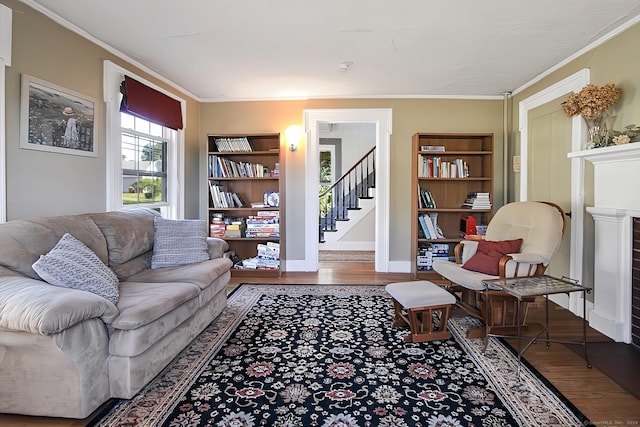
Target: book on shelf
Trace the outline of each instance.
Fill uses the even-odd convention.
[[[423,233],[426,239],[445,239],[443,232],[437,224],[437,213],[431,213],[429,214],[425,214],[419,215],[418,220],[420,224]]]
[[[467,162],[460,158],[455,159],[450,161],[444,160],[439,156],[431,156],[420,154],[418,157],[418,176],[424,178],[464,178],[469,177],[469,168]]]
[[[490,199],[490,192],[470,192],[461,207],[465,208],[474,209],[491,209],[492,205]]]
[[[434,212],[432,212],[427,214],[429,217],[434,227],[436,236],[436,239],[444,239],[445,237],[442,230],[438,224],[437,220],[438,216],[438,213]]]
[[[434,199],[430,191],[419,186],[418,187],[418,198],[419,208],[423,209],[426,208],[431,209],[436,208],[436,204]]]
[[[247,137],[221,137],[219,138],[215,138],[214,140],[217,150],[221,152],[228,151],[254,151]]]
[[[431,151],[444,152],[445,150],[445,146],[439,145],[422,145],[424,146],[420,146],[420,151]]]
[[[270,171],[267,166],[257,163],[244,162],[240,161],[235,161],[212,154],[209,154],[209,177],[218,178],[238,178],[249,177],[253,178],[258,177],[279,176],[279,170]]]
[[[228,208],[243,207],[244,203],[240,197],[235,193],[227,192],[223,186],[214,183],[209,181],[210,192],[211,198],[211,206],[214,208]]]
[[[419,223],[423,234],[425,239],[432,239],[429,229],[426,224],[425,216],[423,215],[419,215],[418,218]]]

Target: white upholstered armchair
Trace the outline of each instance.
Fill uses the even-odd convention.
[[[502,291],[489,291],[486,295],[483,280],[503,278],[542,275],[561,243],[566,223],[564,211],[558,206],[549,202],[526,201],[509,203],[500,208],[489,222],[483,242],[475,240],[465,240],[456,246],[456,262],[439,260],[433,262],[433,269],[453,285],[453,289],[459,291],[458,305],[468,312],[484,321],[488,327],[516,325],[515,312],[515,299]],[[521,247],[518,251],[500,253],[508,246],[509,241]],[[526,315],[526,304],[521,316],[522,323]],[[517,239],[522,239],[521,245]]]

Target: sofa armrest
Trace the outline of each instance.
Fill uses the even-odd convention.
[[[109,301],[93,293],[50,285],[45,282],[29,278],[14,276],[0,276],[0,328],[44,335],[53,335],[85,320],[93,318],[101,318],[107,323],[112,321],[118,314],[118,309]]]
[[[207,237],[207,241],[209,257],[211,259],[221,258],[226,251],[228,251],[229,247],[228,243],[223,239],[211,237]]]

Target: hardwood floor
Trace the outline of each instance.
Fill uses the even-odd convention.
[[[549,346],[537,342],[527,350],[523,357],[531,364],[569,400],[596,425],[605,426],[617,425],[621,426],[640,425],[640,400],[633,396],[596,368],[588,369],[585,360],[562,344],[553,343]],[[375,273],[373,263],[321,262],[319,272],[308,273],[304,272],[285,273],[279,278],[264,278],[254,277],[232,278],[228,288],[230,292],[241,283],[261,283],[383,285],[395,282],[412,280],[411,275],[403,273]],[[552,305],[550,311],[551,336],[555,339],[574,340],[581,336],[582,320],[558,306]],[[6,427],[33,426],[84,426],[88,420],[73,420],[0,414],[0,425]],[[540,300],[530,306],[529,321],[541,321],[544,317],[544,305]],[[610,341],[611,340],[588,327],[588,342]]]

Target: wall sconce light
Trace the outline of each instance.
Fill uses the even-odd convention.
[[[302,138],[302,130],[300,126],[296,125],[292,125],[287,128],[285,132],[285,139],[290,151],[293,152],[297,151],[300,142]]]

